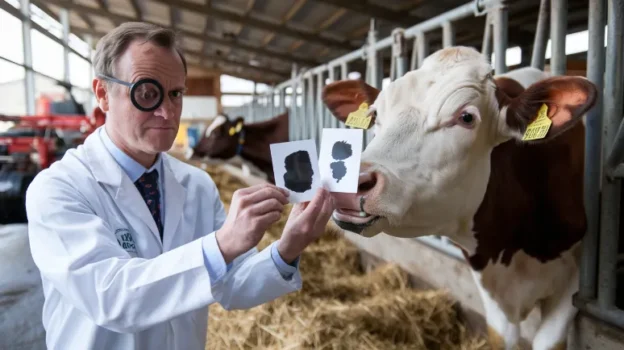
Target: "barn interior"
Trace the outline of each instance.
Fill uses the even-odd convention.
[[[322,86],[340,79],[361,79],[383,88],[405,72],[417,68],[421,58],[450,45],[472,46],[492,59],[504,57],[506,71],[534,65],[555,75],[583,76],[613,89],[612,111],[622,117],[622,27],[618,0],[361,0],[0,0],[0,237],[0,316],[0,345],[2,349],[45,349],[45,331],[41,323],[43,298],[38,272],[30,255],[24,199],[26,189],[37,173],[59,160],[68,149],[76,147],[106,121],[92,90],[92,57],[99,40],[121,23],[139,21],[175,29],[189,69],[179,132],[169,154],[209,173],[216,183],[227,209],[235,190],[263,182],[269,178],[263,167],[238,153],[225,156],[202,156],[199,150],[206,132],[218,117],[241,118],[245,124],[265,123],[286,112],[290,125],[285,140],[319,139],[322,127],[342,127],[319,102]],[[447,238],[435,236],[408,240],[382,235],[369,239],[339,229],[330,223],[324,236],[307,251],[301,266],[304,282],[302,291],[254,309],[228,312],[216,305],[210,306],[206,349],[496,349],[487,340],[486,312],[463,254]],[[618,222],[624,207],[619,194],[617,204],[600,202],[597,182],[612,178],[600,173],[605,167],[601,149],[622,139],[617,131],[603,131],[601,125],[588,124],[587,163],[596,167],[586,185],[590,224],[588,248],[583,251],[580,297],[574,303],[580,310],[568,335],[568,349],[620,349],[624,344],[624,228],[603,223]],[[424,44],[413,33],[399,34],[401,67],[393,44],[375,51],[374,70],[370,62],[371,47],[396,36],[398,27],[405,30],[446,16],[451,20],[427,28]],[[541,319],[537,310],[522,324],[522,346],[527,349]],[[287,217],[287,211],[262,239],[259,250],[279,238]],[[608,119],[610,114],[599,110],[607,130],[618,130],[620,118]],[[606,40],[601,53],[592,42],[597,38]],[[601,190],[621,192],[618,181]],[[601,25],[617,31],[596,36]],[[504,8],[502,17],[496,17],[498,4]],[[619,178],[624,172],[615,166],[614,177]],[[504,30],[498,31],[498,21],[504,21]],[[595,134],[607,135],[594,142]],[[618,53],[610,62],[608,53]]]

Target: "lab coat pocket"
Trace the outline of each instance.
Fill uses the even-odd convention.
[[[137,246],[133,236],[129,230],[125,228],[119,228],[115,230],[115,235],[119,244],[130,256],[134,257],[138,256],[137,250]]]

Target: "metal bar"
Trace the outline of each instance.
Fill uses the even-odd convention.
[[[490,59],[492,51],[492,17],[491,13],[488,13],[485,20],[485,25],[481,51],[484,56]]]
[[[583,240],[583,250],[580,268],[579,293],[580,297],[586,299],[593,299],[596,295],[596,268],[598,252],[599,213],[601,173],[602,147],[602,107],[605,59],[604,36],[605,0],[590,0],[589,7],[588,37],[589,41],[587,66],[588,66],[587,78],[598,87],[597,101],[594,108],[587,113],[585,126],[586,130],[585,143],[584,197],[587,219],[587,231]],[[544,63],[542,56],[541,63],[534,48],[532,62],[532,66]],[[544,14],[543,7],[548,4],[548,0],[543,0],[540,16]],[[540,22],[546,22],[541,17]]]
[[[499,7],[493,9],[494,19],[494,41],[495,63],[495,74],[499,75],[507,72],[506,56],[506,52],[508,45],[508,8],[502,3]]]
[[[604,97],[603,102],[603,113],[605,117],[604,130],[605,140],[604,144],[606,149],[615,141],[616,131],[622,119],[623,71],[624,62],[623,57],[624,2],[617,0],[608,0],[608,40],[606,60]],[[616,269],[619,228],[619,215],[621,184],[621,180],[604,176],[603,181],[601,204],[600,237],[598,279],[598,306],[604,309],[611,308],[614,304],[616,293]]]
[[[307,107],[306,116],[306,123],[308,126],[308,138],[316,140],[317,134],[317,127],[318,123],[316,119],[315,93],[315,80],[313,75],[307,79],[308,89],[307,93],[307,98],[308,96],[306,103]]]
[[[290,101],[289,112],[289,141],[296,141],[296,127],[297,115],[296,100],[297,92],[296,94],[297,86],[297,81],[296,77],[297,73],[297,64],[293,63],[291,70],[291,74],[290,87],[292,89]]]
[[[70,54],[69,45],[70,24],[69,19],[69,10],[61,8],[60,11],[60,22],[62,26],[62,30],[63,40],[65,44],[63,47],[64,76],[64,81],[68,83],[70,82],[70,67],[69,52]]]
[[[324,105],[322,101],[322,92],[324,84],[324,75],[322,71],[316,75],[317,80],[316,83],[316,98],[315,102],[316,108],[316,112],[312,119],[313,121],[317,121],[316,129],[317,129],[316,137],[317,151],[317,155],[320,150],[320,143],[322,134],[322,130],[325,125],[325,109]]]
[[[425,59],[429,54],[429,45],[428,40],[424,32],[421,32],[417,34],[418,51],[418,67],[421,67]]]
[[[620,124],[617,133],[611,146],[609,150],[608,155],[606,162],[606,170],[608,175],[611,175],[615,168],[623,162],[624,158],[624,124]]]
[[[599,304],[592,300],[585,300],[577,296],[574,299],[574,305],[581,310],[589,315],[594,317],[600,320],[605,322],[610,325],[624,330],[624,310],[613,308],[605,308],[600,306]]]
[[[567,0],[551,0],[551,24],[550,22],[551,30],[551,52],[552,52],[550,64],[552,75],[564,75],[566,72],[566,64],[567,60],[565,52],[567,21]]]
[[[28,20],[22,20],[22,25],[24,65],[29,67],[33,67],[32,47],[31,30],[30,9],[30,0],[20,0],[20,11],[23,17]],[[25,72],[25,83],[24,85],[26,97],[27,114],[35,114],[35,87],[34,74],[33,70],[27,70]]]
[[[549,30],[548,14],[549,15],[550,0],[541,0],[535,36],[531,61],[531,66],[544,71],[545,61],[545,53]],[[590,45],[592,44],[590,39]]]
[[[452,22],[448,21],[444,22],[442,26],[443,30],[443,47],[445,48],[450,47],[455,45],[455,35],[454,28]]]
[[[391,81],[401,77],[406,74],[407,63],[407,59],[406,44],[404,34],[404,29],[398,28],[393,31],[392,61],[395,63],[395,73],[394,78],[391,74]]]

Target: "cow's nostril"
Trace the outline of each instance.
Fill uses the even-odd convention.
[[[377,174],[374,172],[366,172],[360,174],[359,179],[358,193],[367,192],[374,188],[377,182]]]

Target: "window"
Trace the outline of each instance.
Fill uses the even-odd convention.
[[[21,64],[24,64],[24,52],[22,28],[22,21],[5,11],[0,9],[0,34],[0,56]],[[4,76],[0,76],[1,80]]]
[[[33,69],[37,72],[42,73],[59,80],[63,80],[64,74],[63,54],[64,52],[63,47],[58,43],[47,37],[37,30],[31,29],[33,63]]]
[[[27,112],[27,108],[25,84],[25,69],[22,67],[0,59],[0,94],[2,101],[10,101],[10,103],[0,103],[0,114],[13,115],[25,115]]]
[[[70,76],[70,83],[75,86],[86,89],[91,89],[91,67],[90,63],[79,56],[75,54],[70,52],[69,56]]]

